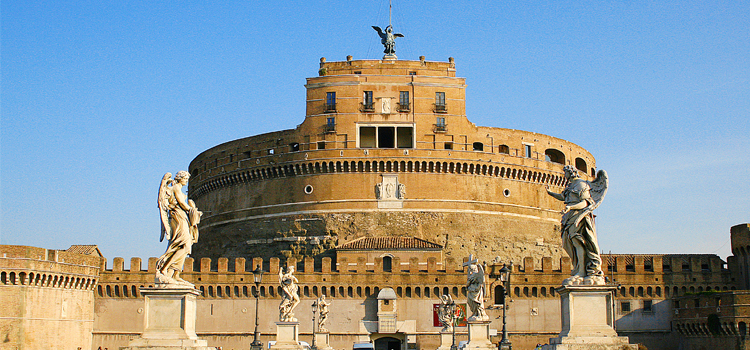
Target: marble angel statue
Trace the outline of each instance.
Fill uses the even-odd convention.
[[[287,268],[287,273],[283,273],[283,267],[279,271],[279,283],[282,289],[282,300],[279,306],[280,318],[280,322],[297,322],[297,320],[294,316],[293,310],[300,302],[298,291],[299,288],[297,284],[298,280],[293,274],[296,269],[292,266]]]
[[[159,286],[184,286],[193,287],[193,285],[180,277],[186,257],[191,253],[192,245],[197,242],[199,234],[198,227],[202,213],[196,207],[195,203],[191,200],[187,200],[187,195],[181,190],[187,183],[190,176],[187,171],[179,171],[172,180],[172,173],[166,173],[161,180],[158,196],[158,205],[161,221],[161,236],[160,241],[167,239],[169,243],[164,254],[157,260],[155,282]]]
[[[478,260],[470,256],[468,261],[463,265],[468,266],[467,273],[467,281],[466,285],[467,289],[467,306],[469,307],[471,314],[467,321],[485,321],[489,320],[489,316],[486,314],[484,305],[485,285],[484,269],[482,265],[478,264]]]
[[[443,327],[440,332],[449,332],[452,330],[455,317],[455,311],[454,309],[455,305],[452,298],[448,293],[444,295],[440,296],[440,304],[438,310],[438,317]]]
[[[331,302],[325,300],[325,294],[323,294],[318,300],[319,313],[318,326],[318,333],[327,333],[328,330],[325,325],[328,317],[329,309]]]
[[[560,193],[551,192],[547,186],[547,193],[556,199],[564,202],[565,206],[562,212],[561,226],[563,247],[571,259],[573,266],[571,276],[563,281],[563,285],[605,285],[604,275],[601,269],[601,260],[594,220],[593,211],[599,206],[607,192],[608,184],[608,174],[603,170],[598,171],[595,180],[591,182],[581,179],[576,168],[568,165],[564,167],[565,176],[568,181],[566,188]]]

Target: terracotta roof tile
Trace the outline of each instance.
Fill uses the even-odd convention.
[[[86,255],[91,255],[95,256],[104,257],[103,256],[99,249],[97,245],[71,245],[71,247],[66,250],[68,252]]]
[[[343,243],[335,248],[339,250],[411,250],[415,249],[422,250],[439,250],[443,248],[441,245],[414,237],[363,237],[349,242]]]

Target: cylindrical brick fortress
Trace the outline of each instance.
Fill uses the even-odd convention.
[[[205,213],[201,221],[199,242],[193,249],[193,257],[293,257],[328,255],[335,246],[365,236],[413,236],[442,245],[444,254],[458,258],[470,251],[486,262],[498,256],[504,260],[522,256],[552,257],[556,261],[561,255],[559,225],[561,204],[546,194],[545,185],[560,193],[565,184],[562,169],[565,164],[577,167],[585,178],[595,173],[595,160],[587,150],[562,139],[526,131],[475,126],[465,116],[465,79],[455,77],[455,65],[452,59],[446,62],[391,60],[350,60],[342,62],[327,62],[321,58],[320,76],[307,79],[307,112],[304,122],[295,129],[268,133],[227,142],[204,151],[191,162],[189,195]]]

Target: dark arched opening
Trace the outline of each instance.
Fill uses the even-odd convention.
[[[576,158],[575,161],[575,167],[579,170],[584,173],[588,173],[586,161],[581,158]]]
[[[549,162],[552,162],[560,164],[565,164],[565,155],[560,151],[556,149],[549,149],[545,150],[545,160]]]
[[[392,272],[392,259],[390,256],[386,256],[384,257],[383,258],[383,271],[386,272]]]

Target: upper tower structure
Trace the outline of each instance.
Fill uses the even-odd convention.
[[[560,204],[546,196],[545,186],[551,186],[559,192],[564,186],[563,165],[574,165],[588,176],[594,173],[594,157],[583,148],[561,139],[531,132],[473,125],[467,118],[465,108],[466,80],[456,76],[456,64],[452,58],[445,62],[398,60],[353,60],[350,55],[345,61],[328,62],[322,57],[317,77],[307,78],[306,113],[304,121],[294,129],[278,131],[228,142],[204,151],[191,162],[190,196],[205,213],[201,221],[201,240],[193,249],[194,257],[291,256],[331,255],[336,246],[363,237],[415,237],[441,245],[445,257],[471,250],[482,260],[517,258],[521,256],[546,256],[558,261],[561,256],[559,225]]]

